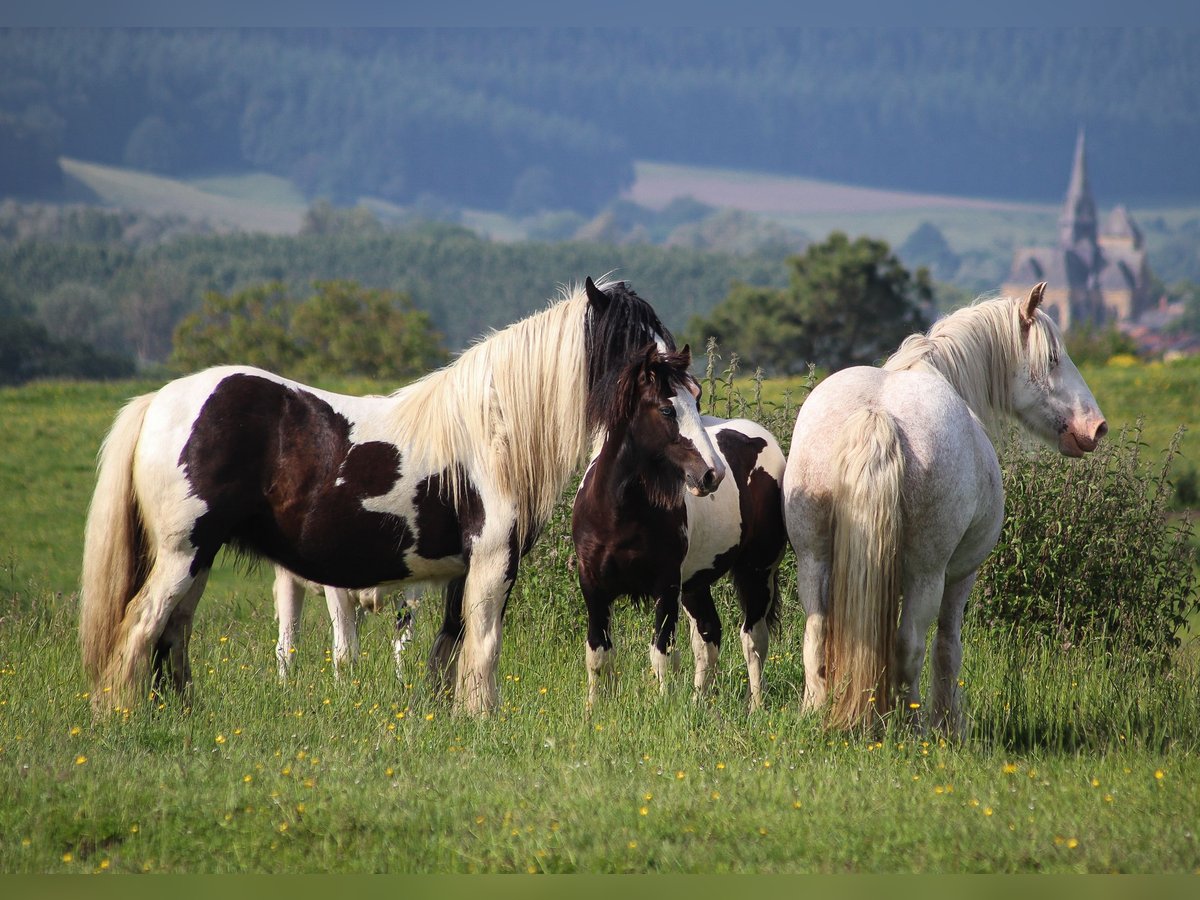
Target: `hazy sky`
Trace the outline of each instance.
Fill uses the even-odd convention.
[[[838,0],[668,0],[371,0],[206,0],[200,4],[192,0],[0,0],[0,26],[64,25],[241,26],[470,25],[619,25],[623,26],[754,25],[865,25],[896,26],[963,25],[1093,25],[1200,24],[1200,3],[1186,0],[1011,0],[1001,4],[979,4],[954,0]]]

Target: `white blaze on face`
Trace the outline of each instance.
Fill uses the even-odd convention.
[[[685,387],[672,396],[671,401],[676,411],[676,418],[681,435],[690,440],[708,467],[714,471],[716,483],[720,483],[725,474],[725,464],[716,450],[699,414],[695,396]]]

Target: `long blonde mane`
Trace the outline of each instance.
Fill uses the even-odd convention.
[[[584,320],[588,301],[582,286],[563,288],[559,300],[545,310],[487,336],[463,352],[454,362],[397,391],[394,423],[397,443],[406,448],[410,463],[424,471],[445,473],[445,486],[455,498],[462,495],[464,477],[472,473],[486,476],[491,485],[514,504],[518,537],[521,545],[547,521],[571,473],[583,461],[589,438],[585,414],[587,386]]]
[[[886,371],[904,371],[926,366],[941,374],[955,389],[995,439],[1013,410],[1012,377],[1017,368],[1027,369],[1032,380],[1041,380],[1056,363],[1062,351],[1061,337],[1054,322],[1040,310],[1035,310],[1032,325],[1026,329],[1021,320],[1021,298],[1002,297],[979,300],[938,321],[927,333],[910,335],[884,365]]]

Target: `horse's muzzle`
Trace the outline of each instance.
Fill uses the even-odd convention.
[[[1101,419],[1092,426],[1085,426],[1084,431],[1078,431],[1068,428],[1060,434],[1058,443],[1060,451],[1063,455],[1074,458],[1078,458],[1095,450],[1100,440],[1109,431],[1105,419]]]
[[[709,467],[700,478],[696,479],[689,475],[687,479],[687,488],[694,495],[698,497],[707,496],[717,489],[724,477],[724,471],[718,472],[715,468]]]

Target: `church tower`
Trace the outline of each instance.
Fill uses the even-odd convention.
[[[1059,221],[1060,244],[1066,248],[1081,244],[1093,246],[1097,245],[1098,229],[1097,213],[1087,176],[1084,132],[1081,128],[1077,138],[1072,170],[1063,211]]]
[[[1078,134],[1066,197],[1058,222],[1058,241],[1055,247],[1026,247],[1016,251],[1008,279],[1004,286],[1005,293],[1020,294],[1039,281],[1049,282],[1042,306],[1066,331],[1074,324],[1130,323],[1152,305],[1150,291],[1152,280],[1146,259],[1143,236],[1124,207],[1116,207],[1102,231],[1087,174],[1085,134],[1081,128]]]

